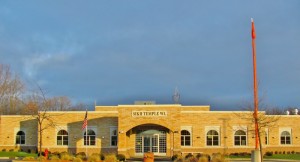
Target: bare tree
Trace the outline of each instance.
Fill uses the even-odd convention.
[[[258,124],[258,135],[259,145],[261,157],[261,161],[263,161],[263,154],[262,139],[265,135],[265,128],[271,128],[275,127],[279,119],[280,121],[280,116],[276,115],[267,115],[266,112],[273,110],[271,109],[264,109],[264,111],[262,111],[258,112],[257,122]],[[255,134],[254,119],[253,115],[255,114],[253,113],[236,113],[237,117],[238,117],[246,121],[248,124],[249,125],[253,126],[254,127],[250,127],[249,131]],[[248,111],[253,112],[253,108],[251,108],[251,106],[249,106],[250,108],[247,109]]]
[[[284,115],[284,111],[281,109],[277,107],[273,108],[265,110],[267,115]]]
[[[81,103],[78,103],[74,105],[71,106],[69,110],[72,111],[86,111],[84,110],[88,109],[89,106],[85,104],[80,102]]]
[[[66,96],[60,96],[56,97],[53,97],[49,99],[48,98],[48,102],[50,102],[49,104],[53,106],[51,108],[50,111],[68,111],[70,108],[72,104],[70,99]]]
[[[38,86],[39,90],[38,92],[33,94],[27,99],[26,108],[26,114],[29,114],[31,117],[31,119],[35,119],[37,121],[38,125],[38,133],[39,137],[38,142],[39,148],[38,148],[40,153],[42,152],[43,140],[43,132],[47,129],[51,127],[55,127],[57,125],[55,120],[55,116],[62,115],[63,115],[63,113],[59,114],[53,114],[48,112],[53,109],[56,105],[54,104],[53,99],[47,99],[43,90],[39,87]]]
[[[1,114],[14,114],[18,113],[19,106],[22,104],[20,97],[22,93],[25,89],[24,83],[21,80],[18,75],[12,73],[9,66],[1,64],[0,65],[0,108]]]

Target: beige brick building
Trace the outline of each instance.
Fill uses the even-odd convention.
[[[43,132],[43,150],[47,148],[52,152],[57,151],[59,152],[66,151],[74,153],[80,152],[95,153],[119,153],[124,154],[128,157],[140,156],[145,152],[153,151],[155,155],[166,156],[171,156],[175,154],[198,153],[204,153],[208,154],[217,153],[228,153],[250,152],[254,149],[255,141],[253,129],[253,125],[249,119],[253,113],[249,111],[210,111],[210,106],[193,106],[148,104],[144,105],[96,106],[94,111],[88,111],[88,122],[87,131],[82,129],[83,120],[86,112],[80,111],[52,112],[48,112],[55,119],[55,126],[50,127]],[[21,149],[25,151],[36,150],[38,146],[38,123],[30,116],[2,115],[0,119],[0,149],[6,149],[7,151],[11,149],[17,150]],[[293,152],[300,152],[300,130],[298,125],[300,122],[300,116],[296,115],[281,115],[275,117],[279,120],[271,126],[264,127],[262,131],[262,142],[264,151]],[[276,116],[264,115],[267,118],[273,118]]]

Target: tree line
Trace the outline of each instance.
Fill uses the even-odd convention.
[[[30,90],[29,86],[20,78],[20,76],[12,72],[9,65],[0,64],[0,115],[31,115],[36,114],[40,111],[41,107],[41,103],[47,107],[47,111],[71,111],[84,110],[88,107],[82,103],[73,104],[71,100],[68,96],[58,96],[46,97],[44,90],[37,84],[34,88],[36,90]]]

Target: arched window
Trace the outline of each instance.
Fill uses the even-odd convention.
[[[181,146],[191,146],[191,137],[190,132],[186,130],[182,130],[181,133]]]
[[[291,135],[288,131],[284,131],[281,133],[280,140],[282,145],[286,145],[291,144]]]
[[[96,135],[94,131],[90,129],[88,129],[86,134],[86,131],[84,134],[84,145],[92,146],[96,145]]]
[[[207,132],[206,140],[207,144],[207,146],[218,146],[219,144],[219,136],[218,132],[214,130],[211,130]]]
[[[242,130],[239,130],[235,132],[234,137],[234,145],[237,146],[245,146],[247,142],[246,143],[247,135],[246,137],[246,132]]]
[[[25,144],[25,133],[22,131],[18,131],[16,135],[16,144]]]
[[[57,134],[57,145],[68,145],[68,132],[65,130],[60,130]]]

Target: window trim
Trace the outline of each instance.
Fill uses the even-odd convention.
[[[279,128],[279,145],[282,146],[289,146],[293,145],[293,141],[292,138],[293,140],[292,136],[293,137],[292,133],[292,129],[290,127],[287,127],[283,128]],[[289,135],[290,139],[290,144],[282,144],[281,141],[281,135],[284,131],[285,133],[285,131],[289,133],[290,137]]]
[[[83,131],[82,136],[83,141],[82,145],[84,146],[91,147],[96,147],[97,145],[97,128],[94,126],[89,126],[86,128],[87,129]],[[84,135],[86,131],[87,130],[92,130],[95,134],[95,145],[85,145],[84,142],[85,142],[84,139]]]
[[[15,143],[14,141],[15,145],[23,145],[21,146],[26,145],[26,132],[23,130],[18,130],[15,134]],[[17,144],[17,136],[19,136],[20,143]],[[23,135],[16,135],[20,132],[23,132],[25,134]],[[21,143],[22,139],[22,136],[24,136],[24,143]]]
[[[207,126],[206,125],[204,134],[205,140],[205,146],[208,147],[220,147],[221,145],[221,135],[220,126]],[[218,145],[212,145],[214,144],[210,145],[207,145],[207,134],[209,131],[213,131],[212,130],[217,132],[218,134]]]
[[[264,143],[265,145],[269,145],[269,129],[267,128],[265,128],[265,138],[263,139],[265,139]]]
[[[206,146],[211,147],[216,147],[220,146],[220,133],[217,131],[212,129],[212,130],[207,131],[205,138],[205,142]],[[212,132],[213,131],[217,133],[217,135],[208,135],[209,132]],[[211,143],[211,145],[208,145],[208,136],[211,136],[211,140],[209,140]],[[217,137],[217,145],[214,145],[214,137]]]
[[[240,130],[235,130],[233,136],[233,146],[236,147],[243,147],[248,146],[248,136],[247,131],[246,131],[242,129],[238,129]],[[236,145],[236,142],[235,137],[237,136],[241,137],[238,139],[240,140],[240,144],[238,145]],[[242,131],[245,132],[245,135],[236,135],[236,131],[237,133],[238,131]],[[241,138],[243,136],[245,136],[245,141],[246,139],[245,144],[246,145],[242,145],[242,139]]]
[[[185,129],[184,129],[180,131],[180,136],[181,138],[180,143],[182,147],[191,147],[192,145],[192,143],[191,132]],[[188,145],[186,145],[186,137],[189,137],[190,138],[190,142],[189,140],[190,144]],[[189,133],[189,135],[182,135],[182,131],[185,131]],[[182,145],[182,137],[184,137],[184,141],[183,139],[184,143],[183,141],[184,145]]]
[[[69,146],[70,142],[70,135],[68,130],[63,128],[58,130],[57,129],[56,136],[56,146],[62,147],[66,147]],[[63,143],[64,140],[63,139],[64,136],[66,136],[66,135],[61,135],[60,135],[62,138],[62,143],[63,144],[59,145],[58,144],[57,140],[58,142],[57,137],[60,136],[57,134],[61,131],[66,131],[67,132],[67,139],[68,139],[67,142],[69,144],[65,145]]]
[[[193,134],[192,130],[192,126],[181,126],[181,129],[179,133],[180,133],[180,146],[183,147],[192,147],[193,145],[193,136],[192,132]],[[189,132],[190,134],[190,145],[181,145],[181,131],[182,131],[185,130]]]
[[[109,146],[112,147],[118,147],[118,127],[116,126],[111,126],[110,129],[110,142]],[[115,136],[117,137],[116,145],[112,145],[112,137]],[[113,132],[116,131],[116,135],[113,135]]]

